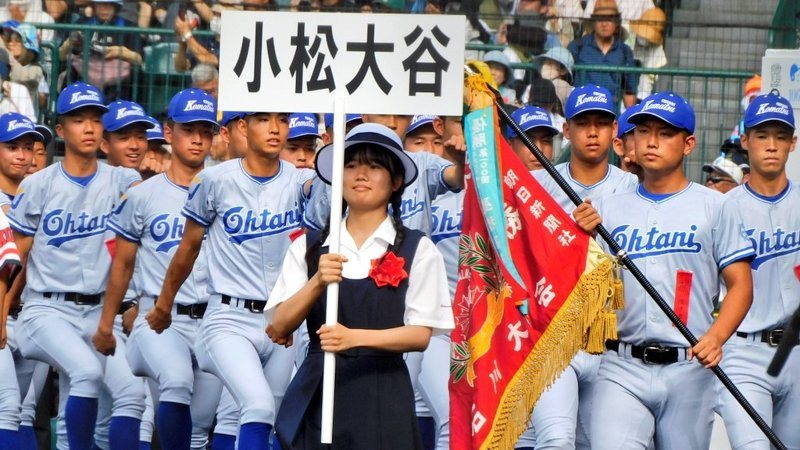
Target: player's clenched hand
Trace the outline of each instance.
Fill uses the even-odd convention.
[[[169,327],[172,319],[171,310],[167,310],[162,307],[159,307],[159,303],[158,300],[152,309],[146,314],[146,319],[151,329],[155,331],[159,334]]]
[[[592,205],[591,200],[587,198],[574,210],[572,215],[578,226],[586,232],[594,235],[596,227],[601,224],[601,218]]]
[[[712,334],[708,334],[699,338],[697,345],[689,349],[689,360],[696,356],[699,362],[707,368],[712,368],[717,366],[721,360],[723,355],[722,344],[725,342]]]
[[[269,324],[266,329],[266,333],[271,340],[275,343],[279,345],[283,345],[285,347],[290,347],[293,343],[293,334],[289,334],[288,336],[279,336],[275,331],[272,325],[273,324]]]
[[[465,153],[467,148],[465,138],[463,135],[452,135],[447,141],[443,142],[443,146],[444,152],[448,153],[452,157],[463,159],[465,158]]]
[[[112,332],[105,332],[98,329],[92,337],[92,341],[94,345],[98,352],[102,354],[107,356],[114,355],[115,352],[116,342],[115,338]]]
[[[316,276],[319,283],[323,286],[333,283],[339,283],[342,279],[342,271],[343,263],[347,262],[347,258],[339,254],[325,254],[320,257],[318,270],[315,276]]]
[[[138,305],[134,305],[122,314],[122,321],[123,331],[126,335],[130,335],[134,323],[139,311]]]
[[[328,352],[338,352],[345,351],[356,346],[355,340],[354,331],[338,323],[332,326],[323,325],[317,332],[320,339],[322,350]]]

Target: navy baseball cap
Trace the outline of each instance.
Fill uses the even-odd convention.
[[[354,121],[359,121],[359,122],[363,121],[361,114],[346,114],[346,118],[345,123],[346,125]],[[329,113],[324,115],[324,119],[325,127],[329,128],[333,126],[333,113]]]
[[[168,118],[177,123],[206,122],[218,126],[216,118],[217,114],[216,103],[213,97],[203,90],[190,88],[181,91],[174,95],[168,106]]]
[[[795,125],[793,109],[789,101],[783,97],[774,89],[772,92],[758,96],[750,103],[745,112],[744,119],[744,126],[748,129],[769,121],[777,121],[785,124],[794,129]]]
[[[219,122],[219,126],[227,126],[230,122],[234,120],[238,120],[244,118],[248,113],[241,111],[224,111]]]
[[[383,125],[372,123],[366,123],[355,126],[345,137],[345,151],[358,144],[372,144],[383,148],[397,156],[403,165],[404,169],[404,186],[410,185],[417,177],[418,170],[415,163],[405,152],[398,136],[394,131]],[[321,148],[317,154],[315,164],[316,172],[324,183],[331,184],[333,172],[333,143]]]
[[[682,96],[670,91],[662,92],[649,95],[640,105],[640,109],[631,115],[628,119],[629,123],[637,124],[649,117],[655,118],[667,123],[676,128],[685,130],[693,135],[695,128],[695,114],[693,108]]]
[[[18,113],[10,112],[0,116],[0,142],[5,143],[11,142],[25,135],[31,135],[35,140],[44,142],[45,138],[40,132],[36,130],[36,125],[28,117]]]
[[[582,113],[591,111],[604,112],[616,116],[612,94],[605,88],[594,85],[586,85],[575,88],[569,96],[566,102],[565,109],[565,118],[569,120]]]
[[[96,87],[82,82],[76,82],[65,87],[59,95],[57,101],[56,111],[58,115],[68,114],[78,109],[86,107],[94,107],[106,112],[108,109],[105,104],[103,95]]]
[[[630,117],[640,109],[640,104],[636,104],[626,109],[618,118],[618,123],[617,138],[620,138],[626,134],[633,131],[635,129],[635,125],[629,121]]]
[[[151,116],[147,116],[153,128],[149,128],[146,132],[148,141],[154,141],[164,142],[166,141],[164,136],[162,127],[160,123],[156,119]]]
[[[550,114],[542,108],[537,106],[525,106],[514,111],[511,116],[515,123],[525,132],[537,128],[546,128],[554,135],[560,133],[553,124]],[[512,128],[508,125],[507,132],[509,138],[518,137]]]
[[[35,125],[36,130],[42,135],[44,139],[43,142],[45,146],[54,140],[54,135],[52,131],[49,127],[45,125],[40,125]]]
[[[148,129],[153,127],[153,122],[145,112],[143,107],[136,103],[131,101],[117,100],[108,105],[108,111],[102,116],[102,120],[105,131],[114,132],[122,129],[130,125],[140,123],[145,125]]]
[[[316,138],[320,137],[319,133],[317,115],[312,113],[294,113],[289,115],[289,128],[288,139],[294,139],[307,136],[312,136]]]
[[[407,136],[423,126],[431,124],[439,117],[435,115],[414,115],[407,129],[406,130],[405,135]]]

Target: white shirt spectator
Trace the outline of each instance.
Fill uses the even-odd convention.
[[[26,116],[36,123],[37,119],[35,111],[28,89],[24,86],[18,83],[7,81],[3,81],[2,97],[0,100],[0,115],[10,112],[16,112]]]

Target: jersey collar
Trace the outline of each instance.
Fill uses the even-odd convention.
[[[750,187],[749,182],[744,183],[743,186],[746,192],[747,192],[752,196],[761,201],[772,204],[776,204],[785,198],[791,190],[792,186],[791,180],[788,180],[787,186],[779,193],[774,196],[765,196],[760,194],[755,191]]]

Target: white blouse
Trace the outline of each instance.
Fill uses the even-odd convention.
[[[409,274],[405,305],[404,324],[429,327],[433,329],[434,334],[443,334],[454,328],[454,321],[443,257],[429,238],[425,236],[419,242]],[[391,218],[387,217],[369,238],[358,249],[346,226],[346,219],[342,220],[340,253],[348,259],[344,264],[342,276],[349,279],[360,279],[368,277],[372,260],[380,258],[394,241],[396,234]],[[285,257],[281,272],[271,293],[265,311],[266,321],[270,324],[275,307],[295,294],[308,282],[307,265],[305,261],[306,245],[306,237],[300,237],[291,244]],[[326,240],[322,246],[328,245],[330,240]]]

